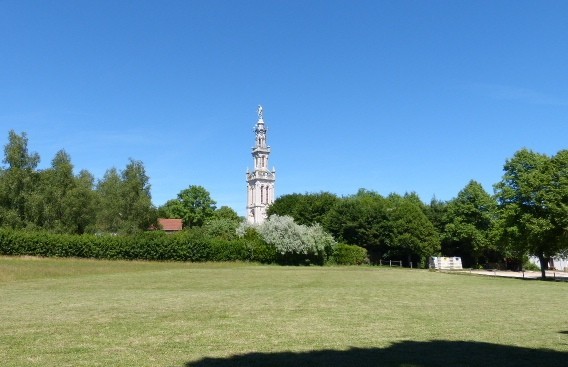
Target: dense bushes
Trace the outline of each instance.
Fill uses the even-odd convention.
[[[255,229],[248,228],[245,234],[230,240],[211,236],[201,229],[189,230],[170,235],[159,231],[148,232],[133,236],[97,235],[75,235],[5,229],[0,229],[0,255],[20,256],[67,257],[102,259],[178,261],[202,262],[207,261],[250,261],[262,263],[274,263],[295,265],[304,264],[315,264],[322,265],[329,262],[340,265],[359,265],[367,262],[367,251],[361,247],[342,244],[336,245],[329,249],[322,247],[320,251],[294,252],[280,252],[277,246],[267,243]]]
[[[254,261],[264,263],[271,263],[276,261],[276,250],[259,238],[252,237],[229,240],[207,236],[201,231],[186,231],[171,235],[156,231],[133,236],[91,235],[74,235],[0,229],[0,255],[22,256],[63,257],[71,257],[105,259],[191,261],[195,262],[210,261]]]
[[[360,265],[368,262],[367,250],[361,247],[352,245],[342,244],[340,243],[335,246],[333,254],[333,260],[335,264],[342,265]]]

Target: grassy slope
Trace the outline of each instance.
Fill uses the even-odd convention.
[[[539,365],[541,358],[568,360],[568,291],[566,283],[512,280],[393,269],[324,267],[282,267],[239,264],[206,264],[115,262],[60,259],[26,259],[0,258],[0,358],[3,366],[193,366],[333,364],[343,364],[406,366],[435,366],[441,363],[436,355],[451,353],[454,365],[482,365],[486,363],[505,365],[515,359],[515,365]],[[558,351],[547,354],[529,353],[542,348]],[[319,354],[310,351],[351,351]],[[286,350],[305,354],[290,354]],[[474,360],[468,353],[477,355]]]

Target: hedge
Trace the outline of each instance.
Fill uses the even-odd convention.
[[[252,240],[241,239],[229,240],[208,237],[200,232],[185,231],[171,235],[160,232],[149,232],[134,236],[92,235],[73,235],[5,229],[0,229],[0,255],[20,256],[61,257],[69,257],[103,259],[137,260],[188,261],[196,262],[211,261],[255,261],[265,263],[273,263],[276,257],[275,249],[263,242],[256,239]]]
[[[263,263],[297,264],[321,264],[328,261],[320,256],[298,256],[298,258],[278,254],[275,247],[266,243],[257,235],[229,240],[208,236],[201,231],[184,231],[169,235],[159,231],[149,232],[134,236],[94,235],[75,235],[5,229],[0,229],[0,255],[54,257],[69,257],[103,259],[132,260],[189,261],[194,262],[217,261],[251,261]],[[334,249],[331,261],[339,265],[359,265],[367,262],[367,251],[362,247],[343,244],[337,244]]]
[[[360,265],[368,262],[368,257],[367,250],[359,246],[349,245],[340,243],[335,246],[333,254],[333,259],[336,264],[341,265]]]

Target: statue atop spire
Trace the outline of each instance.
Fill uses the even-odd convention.
[[[258,105],[257,113],[258,115],[259,120],[263,120],[263,107],[260,105]]]

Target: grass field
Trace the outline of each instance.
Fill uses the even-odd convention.
[[[284,267],[247,264],[193,264],[21,258],[0,257],[0,365],[5,366],[299,366],[553,366],[568,366],[568,284],[436,273],[420,270],[362,267]]]

